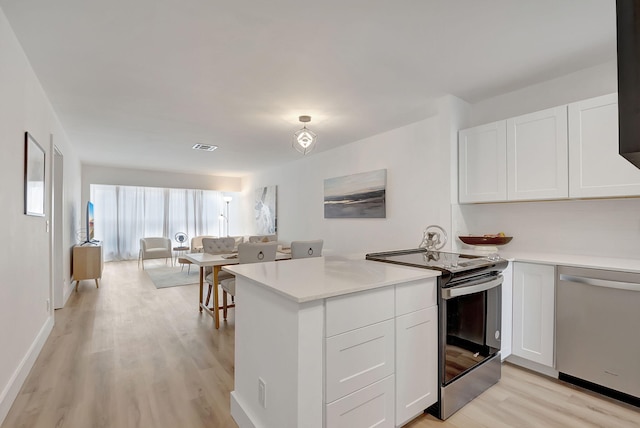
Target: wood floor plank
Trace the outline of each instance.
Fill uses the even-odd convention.
[[[157,289],[134,261],[106,263],[99,290],[92,281],[81,281],[78,293],[74,292],[64,308],[55,312],[55,326],[1,428],[82,428],[87,427],[132,428],[233,428],[237,426],[230,415],[230,395],[234,382],[234,310],[229,311],[229,317],[219,330],[213,329],[213,318],[197,311],[198,285],[192,285]],[[445,428],[580,427],[640,427],[639,409],[560,382],[505,364],[502,380],[444,422],[429,415],[421,415],[407,426],[413,428],[441,427]],[[149,270],[153,265],[153,260],[145,264]]]

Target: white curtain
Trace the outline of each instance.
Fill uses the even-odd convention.
[[[104,261],[137,259],[138,255],[140,237],[169,237],[172,241],[172,246],[178,245],[174,238],[176,233],[181,232],[186,233],[190,238],[200,235],[219,235],[219,216],[223,209],[222,192],[188,189],[173,189],[104,185],[90,185],[90,198],[94,205],[95,227],[95,239],[100,240],[103,246]]]

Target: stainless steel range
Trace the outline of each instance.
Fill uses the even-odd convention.
[[[438,292],[439,332],[439,348],[438,373],[440,389],[438,402],[426,410],[443,420],[447,418],[500,379],[501,374],[500,355],[501,307],[501,293],[502,275],[499,273],[507,267],[508,262],[498,257],[485,257],[428,250],[423,248],[367,254],[365,259],[413,267],[438,270],[442,272],[439,282]]]

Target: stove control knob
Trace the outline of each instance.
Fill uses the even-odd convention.
[[[499,340],[500,336],[500,332],[498,329],[495,333],[495,339],[498,340]]]

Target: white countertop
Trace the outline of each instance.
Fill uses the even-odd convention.
[[[579,255],[530,252],[517,252],[499,251],[500,256],[506,259],[522,262],[538,263],[578,267],[598,269],[622,271],[640,273],[640,260],[636,259],[611,258],[596,256]]]
[[[365,260],[356,260],[331,256],[274,262],[246,264],[227,266],[223,267],[224,270],[259,283],[279,294],[298,303],[302,303],[376,288],[411,281],[440,276],[440,272],[431,270],[412,268],[385,263]]]
[[[497,253],[503,258],[512,261],[534,263],[557,265],[597,269],[621,271],[636,273],[640,273],[640,259],[633,259],[606,257],[587,255],[565,254],[546,252],[524,251],[507,251],[498,246]],[[487,251],[485,250],[464,248],[457,251],[464,254],[485,255],[494,251]]]

